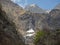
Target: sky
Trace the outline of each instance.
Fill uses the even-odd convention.
[[[11,0],[22,7],[26,7],[24,6],[31,4],[35,4],[39,6],[41,8],[47,10],[53,9],[56,5],[60,3],[60,0]]]

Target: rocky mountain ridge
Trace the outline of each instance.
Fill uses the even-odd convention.
[[[38,29],[49,28],[51,24],[49,23],[52,22],[53,23],[52,21],[49,21],[49,20],[52,20],[54,16],[53,17],[51,15],[55,14],[52,11],[53,11],[53,10],[51,11],[49,14],[46,14],[46,13],[32,13],[30,11],[25,11],[25,10],[23,10],[24,9],[19,6],[11,1],[8,1],[8,0],[4,1],[4,0],[1,0],[0,2],[2,6],[2,10],[5,11],[9,15],[6,15],[8,18],[9,21],[11,22],[11,21],[14,22],[17,27],[19,33],[21,29],[23,33],[24,31],[25,30],[29,28],[29,26],[32,27],[32,28],[37,29],[38,28]],[[54,12],[56,11],[56,9],[54,9]],[[59,11],[56,14],[60,14],[58,13]],[[30,25],[30,23],[32,24]],[[9,4],[7,5],[7,4]],[[47,25],[45,26],[45,25]],[[25,28],[27,28],[25,29]],[[33,5],[32,5],[33,6]],[[51,13],[52,12],[52,13]],[[57,15],[56,15],[57,16]],[[57,26],[58,26],[58,25]]]

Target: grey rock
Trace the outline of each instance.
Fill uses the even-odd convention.
[[[36,31],[39,29],[43,29],[45,25],[46,28],[45,23],[46,25],[46,20],[48,19],[49,15],[48,14],[40,13],[29,13],[31,12],[27,13],[27,12],[22,15],[18,17],[18,19],[20,23],[20,27],[23,27],[23,30],[30,30],[28,29],[32,28]]]
[[[60,10],[58,9],[54,9],[49,13],[50,15],[50,17],[48,19],[48,25],[53,29],[60,29]]]

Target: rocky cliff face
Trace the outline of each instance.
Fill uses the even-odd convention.
[[[50,17],[48,19],[48,25],[53,29],[60,29],[60,10],[58,9],[54,9],[49,13]]]
[[[45,23],[46,25],[45,25],[45,29],[43,31],[45,33],[43,36],[40,35],[40,37],[37,39],[38,40],[37,43],[35,45],[60,45],[60,9],[54,9],[50,11],[50,13],[48,14],[49,15],[46,21],[46,23]],[[42,23],[41,24],[42,24]],[[47,24],[46,23],[47,23]],[[44,26],[43,26],[44,27]],[[47,27],[46,26],[47,26]],[[38,39],[39,39],[39,40]]]
[[[48,14],[40,13],[33,13],[27,12],[22,15],[18,17],[18,19],[20,23],[19,26],[20,24],[20,29],[28,31],[26,30],[28,30],[32,28],[36,31],[42,29],[48,25],[45,26],[46,22],[46,21],[49,16]],[[23,28],[22,29],[22,27],[23,27]]]
[[[6,15],[8,15],[3,11],[2,11],[0,7],[0,45],[24,45],[24,42],[22,40],[22,35],[18,36],[20,35],[18,34],[14,23],[12,21],[10,24],[10,20],[9,22]]]
[[[30,24],[30,28],[36,29],[36,30],[45,28],[48,29],[52,30],[56,29],[60,29],[60,19],[59,21],[60,17],[60,9],[56,9],[58,8],[54,9],[56,8],[52,9],[48,14],[44,13],[39,13],[27,12],[20,16],[19,15],[19,20],[21,24],[20,26],[23,25],[22,28],[24,26],[23,30],[24,28],[26,31],[26,27],[28,30]],[[36,5],[31,5],[31,7],[34,7]],[[60,8],[59,5],[60,7],[60,3],[57,7]],[[31,9],[30,8],[30,10],[31,10]],[[40,12],[40,11],[39,10],[39,12]]]
[[[20,28],[18,25],[19,25],[18,19],[18,15],[20,15],[24,13],[25,11],[19,6],[11,1],[7,0],[0,0],[0,3],[2,7],[2,10],[8,15],[6,15],[9,22],[11,23],[12,22],[16,25],[16,29],[17,29],[19,33],[20,31],[19,27]]]
[[[6,12],[8,15],[5,15],[9,17],[7,18],[11,21],[15,21],[18,16],[19,15],[24,11],[21,7],[11,1],[7,0],[0,0],[0,2],[2,6],[2,10]]]
[[[0,2],[2,6],[2,10],[6,12],[8,14],[5,16],[9,17],[7,18],[10,22],[11,23],[12,22],[16,25],[18,32],[22,34],[23,36],[26,29],[27,30],[30,28],[32,28],[36,30],[46,28],[51,27],[52,23],[55,23],[53,28],[57,25],[56,22],[52,22],[54,21],[53,18],[56,14],[59,14],[58,12],[60,11],[56,12],[57,13],[52,17],[51,15],[55,14],[53,12],[57,11],[56,10],[54,11],[52,10],[49,14],[41,13],[34,13],[28,12],[24,10],[19,6],[16,4],[15,4],[12,2],[8,0],[4,1],[6,0],[1,0]],[[58,23],[59,23],[59,22],[58,21]],[[45,25],[46,25],[46,26],[45,27]],[[59,26],[58,25],[58,27],[59,27]]]
[[[36,13],[28,12],[22,9],[21,7],[9,0],[0,0],[0,26],[1,24],[0,29],[1,29],[0,32],[1,32],[0,35],[0,40],[1,44],[0,42],[1,45],[6,45],[4,44],[9,45],[24,45],[24,42],[22,41],[23,37],[27,30],[30,30],[28,29],[33,28],[35,31],[40,30],[45,28],[50,29],[48,28],[53,29],[59,29],[60,27],[60,19],[59,21],[60,17],[60,10],[58,9],[53,9],[49,14],[43,13]]]

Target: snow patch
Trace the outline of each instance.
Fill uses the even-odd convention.
[[[30,29],[27,31],[28,33],[33,32],[35,31],[31,28],[32,29]]]

